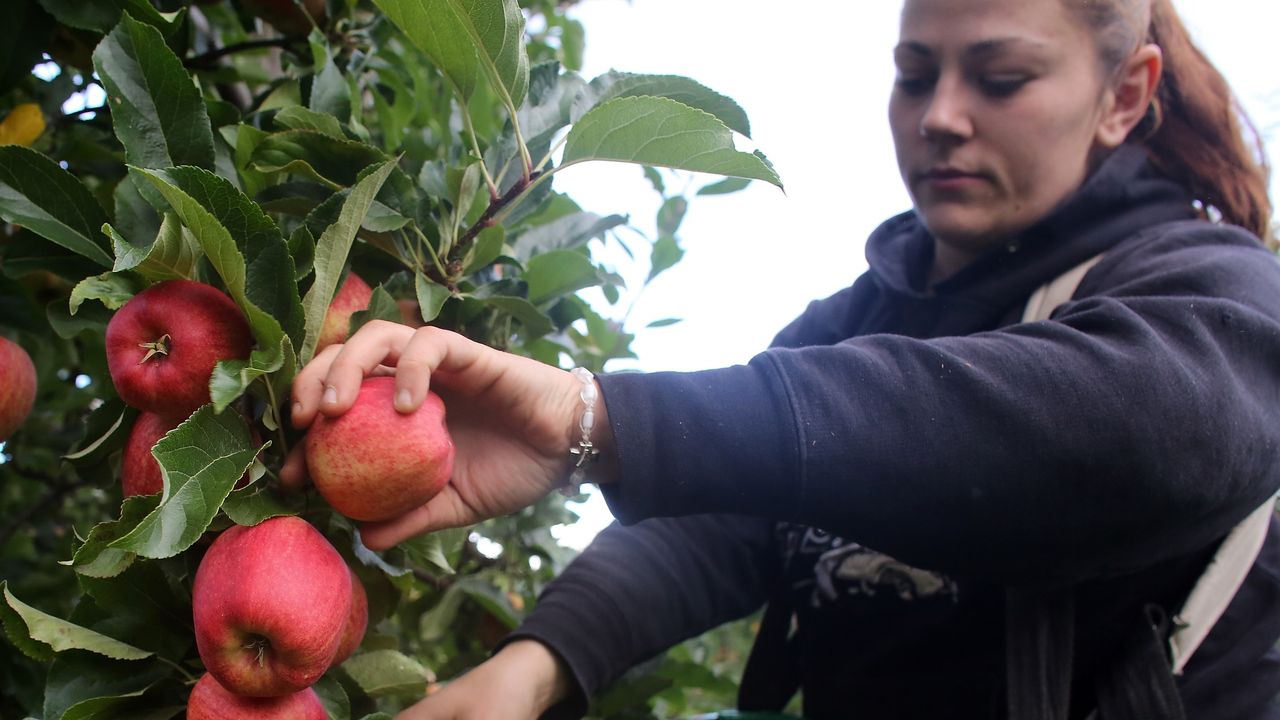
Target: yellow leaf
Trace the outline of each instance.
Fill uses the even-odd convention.
[[[46,125],[38,105],[31,103],[25,103],[15,107],[0,124],[0,145],[15,145],[30,146],[44,132]]]

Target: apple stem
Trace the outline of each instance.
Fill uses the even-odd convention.
[[[265,653],[269,646],[269,642],[264,638],[258,637],[246,643],[243,647],[250,650],[256,651],[257,659],[259,666],[265,665]]]
[[[169,351],[169,344],[171,341],[171,336],[166,333],[157,340],[150,343],[139,343],[139,347],[147,350],[147,352],[139,362],[140,366],[156,355],[167,355]]]

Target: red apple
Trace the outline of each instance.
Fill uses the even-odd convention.
[[[378,521],[393,518],[425,503],[442,489],[451,476],[455,450],[445,422],[445,406],[437,395],[430,393],[417,411],[404,415],[393,408],[394,379],[390,377],[372,377],[364,381],[352,408],[336,418],[318,417],[307,434],[305,451],[309,473],[317,490],[339,512],[358,521]]]
[[[184,418],[170,418],[153,413],[143,412],[137,418],[124,447],[121,470],[123,497],[160,493],[163,489],[163,475],[159,464],[152,452],[154,445],[171,430],[180,425]],[[246,486],[250,480],[247,472],[236,484],[237,489]],[[252,441],[255,447],[262,443],[256,431],[251,431]]]
[[[36,372],[32,360],[23,348],[13,341],[0,336],[0,441],[5,440],[25,421],[33,406],[36,387]]]
[[[109,371],[121,399],[131,407],[173,418],[184,419],[200,406],[210,401],[209,382],[214,367],[220,360],[248,358],[253,342],[251,331],[243,314],[231,298],[212,286],[188,280],[172,280],[157,284],[137,294],[116,312],[108,324],[105,337]]]
[[[349,658],[359,646],[363,640],[368,625],[368,601],[366,592],[356,574],[351,571],[352,593],[352,601],[351,610],[344,631],[342,641],[334,658],[333,665],[339,665]]]
[[[327,720],[327,714],[317,694],[310,687],[282,697],[259,698],[249,697],[234,694],[221,685],[212,674],[205,673],[190,692],[186,713],[187,720]]]
[[[356,312],[368,308],[372,295],[372,288],[361,278],[352,271],[339,287],[326,313],[317,342],[316,352],[331,344],[345,342],[348,336],[351,316]]]
[[[218,536],[205,554],[195,576],[192,598],[197,651],[209,672],[232,693],[257,697],[274,697],[294,693],[315,683],[332,664],[349,618],[352,600],[350,571],[337,551],[317,530],[299,517],[274,517],[252,527],[234,526]]]

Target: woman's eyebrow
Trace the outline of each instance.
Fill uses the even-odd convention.
[[[1024,37],[1004,37],[985,40],[974,43],[966,49],[966,55],[976,59],[980,59],[1003,53],[1011,49],[1023,48],[1038,49],[1046,47],[1047,43],[1037,40]]]

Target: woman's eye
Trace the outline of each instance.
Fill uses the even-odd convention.
[[[1025,75],[997,75],[981,78],[979,82],[982,90],[985,94],[995,97],[1006,97],[1015,93],[1032,79]]]
[[[934,81],[931,76],[916,76],[899,74],[895,80],[895,86],[908,95],[918,95],[927,92],[932,85]]]

